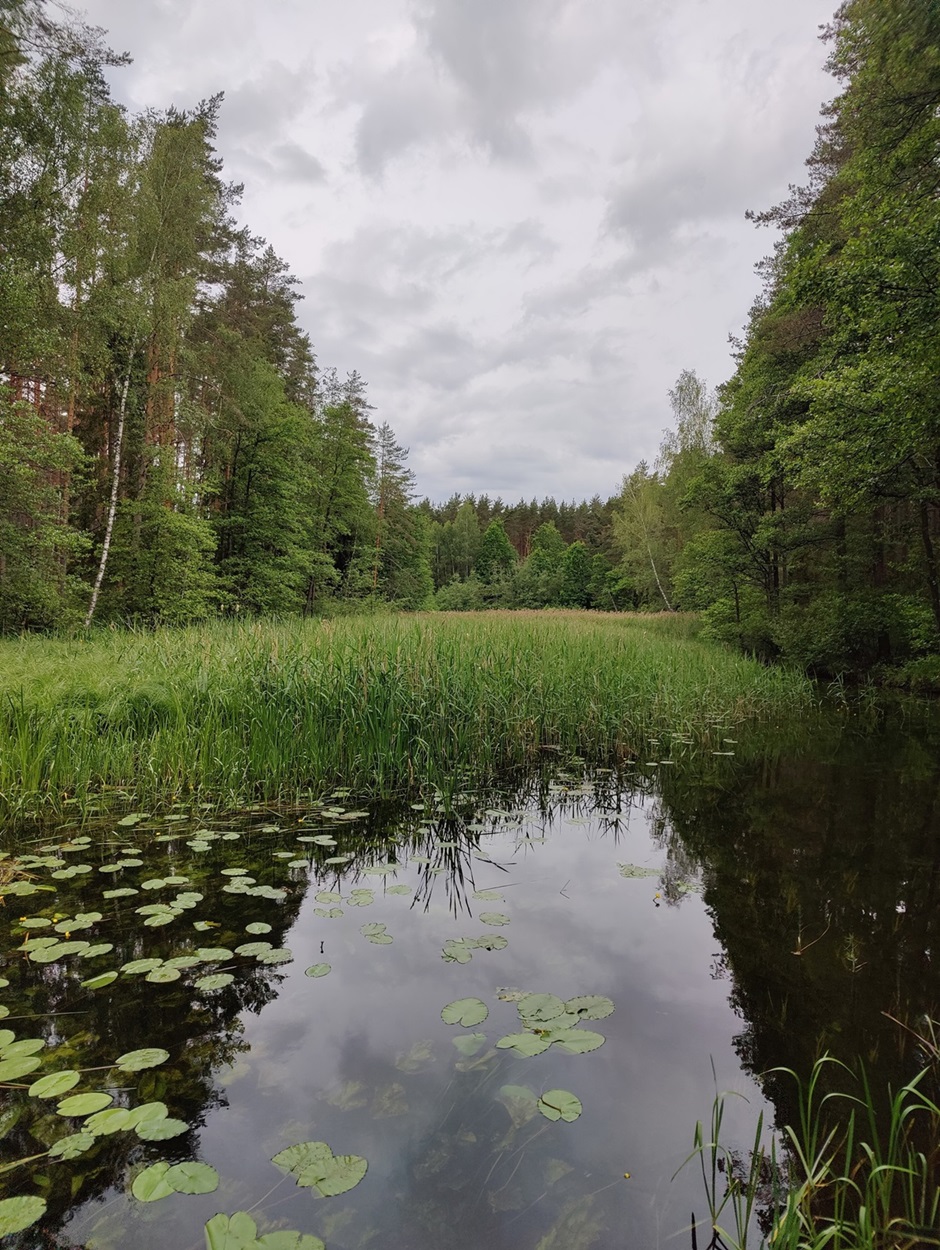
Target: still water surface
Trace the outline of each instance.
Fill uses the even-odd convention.
[[[74,1161],[40,1159],[0,1176],[1,1196],[40,1194],[49,1202],[44,1222],[9,1238],[10,1246],[197,1250],[205,1221],[218,1212],[250,1211],[261,1235],[280,1228],[318,1235],[330,1250],[457,1248],[560,1250],[689,1246],[688,1220],[706,1209],[695,1167],[673,1176],[689,1152],[695,1121],[708,1118],[715,1087],[744,1094],[727,1105],[727,1144],[746,1148],[760,1109],[770,1118],[792,1115],[788,1081],[759,1074],[780,1063],[805,1071],[820,1049],[866,1060],[878,1081],[913,1075],[919,1059],[893,1020],[937,1013],[940,984],[933,957],[940,920],[940,760],[936,722],[858,727],[836,722],[762,746],[728,743],[721,757],[676,742],[651,744],[650,761],[619,777],[557,767],[499,796],[467,797],[455,819],[427,807],[369,811],[341,792],[311,810],[221,817],[189,810],[42,832],[15,845],[33,855],[33,884],[55,890],[5,896],[1,919],[6,1026],[18,1039],[44,1038],[38,1066],[4,1090],[2,1162],[37,1154],[83,1125],[26,1089],[47,1072],[83,1070],[73,1093],[104,1089],[122,1107],[160,1100],[188,1129],[166,1140],[143,1141],[130,1129],[101,1135]],[[585,1054],[556,1045],[531,1057],[494,1044],[519,1030],[522,993],[607,997],[615,1011],[576,1026],[605,1040]],[[355,1189],[320,1199],[271,1161],[278,1151],[307,1140],[368,1160],[368,1171]],[[141,1168],[159,1161],[199,1160],[218,1171],[217,1190],[141,1202],[128,1191]],[[577,1096],[584,1110],[572,1123],[543,1117],[536,1099],[558,1088]],[[119,1054],[147,1046],[170,1052],[164,1064],[128,1075],[110,1067]],[[444,1023],[441,1008],[465,997],[482,1000],[489,1015],[469,1028]],[[49,937],[92,945],[41,963],[21,947]],[[173,972],[119,970],[140,959],[183,960]],[[253,941],[290,954],[255,953],[234,953]],[[120,975],[96,989],[80,984],[110,970]],[[88,927],[67,933],[54,927],[78,916]]]

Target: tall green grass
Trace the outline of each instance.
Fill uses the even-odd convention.
[[[703,736],[713,727],[798,711],[814,701],[810,685],[794,671],[764,667],[731,651],[695,640],[690,620],[560,612],[402,616],[282,623],[225,623],[152,633],[109,631],[70,640],[30,638],[0,643],[0,813],[23,814],[62,810],[67,801],[83,804],[102,793],[125,790],[137,804],[198,793],[223,803],[294,798],[310,790],[340,784],[381,796],[430,785],[448,794],[472,781],[484,783],[554,747],[602,764],[641,754],[648,737],[671,732]]]
[[[797,1084],[799,1113],[798,1124],[784,1126],[781,1145],[765,1143],[762,1116],[758,1120],[753,1148],[745,1158],[721,1142],[725,1094],[715,1098],[709,1134],[698,1124],[691,1158],[699,1159],[709,1213],[709,1229],[692,1229],[693,1246],[709,1250],[901,1250],[921,1250],[940,1246],[940,1108],[922,1088],[935,1071],[927,1068],[880,1106],[862,1070],[856,1075],[829,1056],[818,1060],[805,1084],[793,1071],[784,1070]],[[842,1070],[842,1079],[851,1083],[848,1091],[823,1093],[823,1080],[831,1066]]]

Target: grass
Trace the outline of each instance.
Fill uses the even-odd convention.
[[[695,619],[569,612],[488,613],[221,624],[151,633],[110,630],[75,639],[24,638],[0,643],[0,814],[28,816],[89,804],[102,793],[146,804],[197,794],[231,806],[252,799],[286,800],[339,784],[379,797],[431,786],[448,795],[471,780],[481,784],[529,763],[546,749],[573,753],[598,764],[631,759],[651,736],[672,732],[704,738],[712,729],[809,708],[814,700],[809,682],[792,670],[767,667],[713,644],[694,639]]]
[[[698,1124],[692,1156],[700,1161],[710,1218],[704,1250],[920,1250],[940,1246],[940,1108],[921,1088],[934,1072],[936,1061],[887,1100],[887,1109],[879,1112],[863,1069],[857,1075],[830,1057],[819,1059],[805,1085],[793,1072],[782,1068],[798,1086],[799,1124],[784,1127],[781,1146],[764,1141],[762,1116],[758,1121],[754,1144],[746,1159],[721,1143],[724,1095],[715,1098],[709,1139]],[[831,1065],[854,1083],[852,1092],[820,1092]],[[700,1229],[692,1229],[692,1245],[698,1249]]]

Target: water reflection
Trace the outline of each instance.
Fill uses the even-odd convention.
[[[778,1063],[806,1071],[821,1048],[868,1060],[877,1081],[910,1076],[918,1057],[895,1022],[937,1012],[936,935],[938,757],[935,729],[857,733],[838,723],[784,746],[740,745],[735,756],[694,755],[680,742],[630,775],[585,775],[577,764],[548,770],[497,796],[468,793],[446,814],[433,803],[359,814],[342,792],[311,811],[252,812],[224,823],[180,809],[166,819],[46,833],[24,848],[37,857],[90,867],[64,880],[36,865],[33,882],[56,890],[6,898],[2,921],[7,1026],[16,1036],[46,1039],[42,1068],[11,1083],[0,1117],[4,1163],[36,1155],[76,1126],[25,1091],[37,1075],[65,1068],[88,1069],[79,1088],[108,1088],[120,1106],[158,1099],[190,1129],[159,1144],[116,1131],[71,1163],[41,1159],[0,1175],[2,1195],[41,1193],[49,1205],[43,1223],[9,1239],[14,1247],[200,1247],[204,1222],[217,1211],[251,1210],[262,1232],[281,1227],[319,1234],[331,1250],[367,1247],[614,1248],[689,1244],[678,1232],[704,1204],[692,1171],[671,1182],[717,1085],[747,1094],[730,1107],[729,1136],[746,1145],[763,1098],[756,1077]],[[522,991],[610,997],[617,1011],[591,1026],[607,1038],[602,1048],[580,1056],[552,1048],[530,1058],[494,1044],[520,1028],[516,1001]],[[318,1201],[270,1162],[278,1150],[308,1139],[369,1159],[366,1178],[350,1193]],[[21,921],[97,912],[103,917],[79,937],[115,946],[109,954],[36,964],[17,948],[47,928],[22,928]],[[221,1176],[217,1192],[139,1203],[127,1191],[135,1172],[156,1160],[202,1159]],[[173,959],[208,947],[220,956],[163,984],[125,973],[101,989],[83,990],[80,981],[138,958]],[[584,1105],[574,1123],[546,1121],[522,1089],[569,1089]],[[149,1046],[169,1050],[169,1062],[129,1078],[108,1068],[119,1052]],[[442,1006],[470,995],[486,1003],[488,1019],[471,1031],[443,1023]],[[177,897],[180,889],[203,897],[164,923],[146,927],[137,907]],[[292,961],[270,965],[235,949],[252,940],[291,950]],[[763,1088],[783,1118],[791,1115],[789,1084],[764,1076]],[[508,937],[501,950],[469,945],[465,963],[442,957],[457,941]],[[198,978],[218,970],[234,978],[218,990],[198,990]],[[453,1040],[475,1030],[485,1035],[477,1050]],[[371,925],[393,939],[374,943],[361,931]],[[326,963],[328,975],[306,978],[305,968]],[[104,899],[115,885],[140,892]]]

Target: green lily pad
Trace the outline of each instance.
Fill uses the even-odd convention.
[[[318,978],[328,975],[331,970],[331,965],[327,963],[318,963],[310,967],[305,970],[305,976],[313,978]]]
[[[167,1162],[161,1161],[146,1168],[137,1175],[132,1183],[131,1192],[138,1200],[146,1202],[155,1201],[172,1195],[175,1191],[165,1178],[170,1166]]]
[[[472,1033],[460,1035],[452,1039],[454,1047],[464,1056],[469,1058],[477,1054],[486,1041],[486,1036],[482,1033]]]
[[[108,899],[113,899],[132,896],[140,893],[137,889],[129,887],[123,887],[105,891],[101,897]]]
[[[271,932],[272,925],[261,922],[252,922],[246,926],[246,932],[255,935],[265,934]]]
[[[50,1149],[49,1153],[52,1158],[59,1158],[68,1161],[79,1157],[87,1152],[96,1142],[96,1138],[87,1132],[78,1132],[59,1139]]]
[[[132,961],[130,961],[121,966],[121,972],[130,975],[134,975],[148,973],[161,966],[163,961],[158,958],[146,958]]]
[[[113,1101],[112,1095],[102,1092],[89,1092],[73,1095],[61,1101],[56,1108],[56,1114],[68,1117],[85,1117],[93,1114],[109,1106]]]
[[[496,1042],[496,1047],[500,1049],[513,1048],[520,1056],[529,1057],[542,1053],[550,1047],[550,1042],[532,1033],[517,1033],[505,1036]]]
[[[527,1024],[548,1022],[565,1011],[565,1004],[560,998],[551,994],[527,994],[518,1004],[518,1012],[523,1021]]]
[[[235,954],[245,956],[257,957],[267,953],[274,949],[270,942],[262,941],[245,943],[235,948]]]
[[[293,954],[291,950],[287,948],[275,948],[262,953],[257,956],[257,962],[267,965],[274,965],[289,962],[293,960]]]
[[[189,1124],[175,1118],[168,1117],[164,1118],[147,1119],[134,1126],[137,1136],[143,1141],[157,1141],[168,1140],[189,1130]]]
[[[463,939],[450,939],[446,941],[442,950],[442,958],[447,962],[468,963],[472,957],[472,951]]]
[[[366,1159],[358,1156],[350,1155],[335,1156],[326,1142],[304,1142],[280,1152],[271,1161],[284,1168],[294,1176],[299,1186],[312,1189],[315,1195],[320,1197],[335,1196],[351,1190],[364,1178],[368,1167]]]
[[[218,973],[205,976],[198,979],[193,983],[195,988],[204,991],[209,991],[223,988],[234,981],[234,975],[227,973]]]
[[[564,1003],[566,1011],[583,1019],[598,1020],[609,1016],[615,1009],[614,1004],[611,999],[602,996],[592,995],[573,998]]]
[[[256,1223],[246,1212],[237,1212],[231,1216],[220,1212],[205,1224],[206,1250],[325,1250],[324,1244],[318,1237],[290,1230],[281,1230],[258,1237]]]
[[[567,1122],[572,1122],[580,1116],[583,1110],[581,1101],[568,1091],[554,1089],[542,1094],[538,1102],[538,1108],[541,1114],[551,1121],[563,1120]]]
[[[487,1005],[478,998],[471,997],[453,1001],[444,1007],[441,1012],[441,1019],[448,1025],[460,1024],[464,1027],[470,1028],[486,1020],[489,1014]]]
[[[207,1164],[195,1161],[187,1161],[175,1165],[169,1168],[162,1178],[175,1192],[187,1194],[205,1194],[213,1192],[218,1188],[219,1174],[214,1168]]]
[[[173,982],[179,979],[181,974],[179,969],[164,964],[148,973],[145,978],[147,982],[160,984]]]
[[[170,1056],[169,1052],[161,1048],[143,1048],[122,1054],[114,1062],[115,1067],[124,1072],[135,1072],[150,1069],[161,1065],[167,1061]]]
[[[95,958],[108,953],[112,952],[114,948],[113,944],[105,943],[100,943],[88,947],[87,949],[80,953],[80,958],[85,959]]]
[[[9,1043],[0,1049],[0,1056],[3,1060],[35,1055],[46,1047],[46,1041],[42,1038],[29,1038]]]
[[[313,909],[315,914],[319,917],[332,919],[342,917],[344,913],[342,909],[337,907],[331,908],[318,907]]]
[[[86,1118],[82,1126],[82,1131],[96,1137],[109,1135],[130,1127],[130,1111],[121,1107],[111,1107]]]
[[[553,1043],[558,1045],[567,1052],[573,1054],[588,1053],[600,1047],[606,1039],[603,1035],[587,1030],[577,1028],[564,1031],[552,1039]]]
[[[41,1062],[39,1058],[28,1056],[21,1056],[0,1061],[0,1082],[11,1082],[16,1081],[21,1077],[31,1073],[41,1066]]]
[[[501,891],[494,889],[484,889],[474,891],[472,897],[477,900],[486,901],[504,901],[504,895]]]
[[[0,1236],[5,1236],[20,1232],[36,1223],[45,1213],[47,1204],[44,1199],[31,1195],[0,1200]]]
[[[233,952],[226,948],[219,947],[217,948],[199,948],[193,953],[203,962],[223,962],[232,958]]]
[[[510,919],[507,915],[497,912],[485,912],[480,914],[479,919],[482,923],[494,926],[503,926],[510,923]]]
[[[81,983],[83,988],[95,989],[102,988],[117,979],[118,975],[117,971],[109,971],[86,980]]]
[[[80,1082],[80,1073],[73,1070],[65,1070],[51,1073],[40,1078],[31,1085],[28,1091],[30,1096],[45,1099],[59,1096],[74,1088]]]
[[[396,884],[388,888],[387,894],[392,895],[410,895],[414,892],[411,886],[404,884]]]
[[[160,1101],[151,1101],[139,1105],[129,1111],[129,1127],[135,1127],[148,1121],[156,1121],[165,1119],[169,1113],[166,1104]]]

